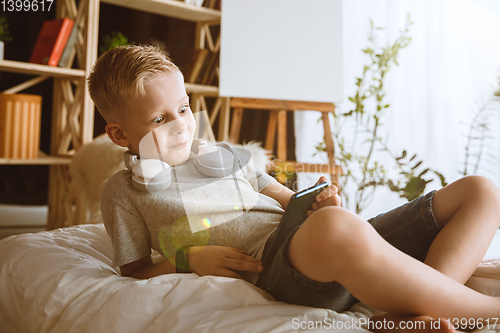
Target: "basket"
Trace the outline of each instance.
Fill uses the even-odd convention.
[[[30,159],[38,158],[39,147],[40,143],[41,109],[42,97],[37,95],[19,94],[0,94],[0,157],[5,158]]]

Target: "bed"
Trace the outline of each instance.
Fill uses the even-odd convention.
[[[348,328],[350,332],[362,331],[359,324],[378,311],[363,304],[357,304],[344,313],[337,313],[330,310],[284,304],[273,300],[269,295],[245,281],[228,278],[210,276],[200,277],[195,274],[171,274],[144,280],[122,277],[112,265],[113,251],[110,240],[102,224],[89,224],[49,231],[12,236],[0,241],[0,332],[284,332],[297,331],[319,322],[324,323],[323,329],[327,330],[331,327]],[[500,296],[500,260],[484,260],[468,284],[486,293]],[[499,234],[496,238],[496,245],[500,242]],[[500,324],[495,331],[500,332]]]
[[[0,241],[0,332],[286,332],[307,330],[328,331],[335,328],[351,332],[367,331],[361,326],[370,316],[378,311],[363,304],[356,304],[347,311],[339,313],[330,310],[285,304],[274,300],[269,295],[243,280],[211,276],[200,277],[195,274],[171,274],[144,280],[139,280],[120,276],[117,268],[112,266],[113,248],[102,222],[75,226],[49,231],[11,236]],[[471,287],[484,293],[500,296],[500,259],[500,237],[497,233],[494,243],[483,262],[468,283]],[[476,330],[480,332],[500,331],[500,325]],[[161,260],[157,254],[154,260]]]

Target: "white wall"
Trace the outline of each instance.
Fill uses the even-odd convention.
[[[391,104],[389,114],[385,117],[383,137],[388,133],[390,147],[395,151],[406,149],[411,153],[417,153],[427,166],[442,172],[449,182],[458,179],[463,166],[468,125],[474,112],[498,87],[500,61],[500,19],[488,9],[470,0],[424,0],[420,1],[402,0],[350,0],[344,2],[343,10],[344,24],[344,89],[347,96],[352,96],[355,90],[355,77],[360,76],[363,66],[369,60],[360,50],[368,45],[369,18],[377,25],[385,28],[380,34],[382,44],[393,41],[404,26],[406,13],[410,13],[414,24],[410,29],[412,41],[408,47],[400,52],[399,66],[392,68],[386,82],[387,102]],[[321,140],[322,132],[316,123],[318,117],[313,114],[307,115],[296,113],[296,130],[297,156],[304,162],[319,160],[312,156],[315,145]],[[394,193],[386,189],[376,192],[372,205],[360,215],[367,218],[405,202]],[[497,103],[497,112],[490,120],[491,132],[496,138],[490,142],[490,153],[500,158],[500,111]],[[486,165],[478,173],[487,176],[500,186],[500,161]],[[352,105],[349,101],[338,105],[340,111],[347,111]],[[440,188],[439,183],[435,181],[428,185],[427,190]],[[302,185],[307,186],[306,175],[301,175]],[[377,158],[384,161],[382,154]],[[316,176],[309,183],[317,180]]]

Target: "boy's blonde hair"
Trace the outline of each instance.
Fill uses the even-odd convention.
[[[171,71],[180,71],[178,67],[172,62],[166,52],[156,46],[140,45],[142,46],[133,45],[135,46],[117,47],[107,52],[99,57],[94,65],[88,78],[88,87],[91,99],[92,99],[103,117],[108,123],[117,121],[117,119],[123,119],[124,112],[130,108],[132,100],[140,94],[145,95],[144,84],[162,74]]]

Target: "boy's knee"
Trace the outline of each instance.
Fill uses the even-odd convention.
[[[370,252],[368,248],[370,245],[370,233],[368,229],[372,227],[358,216],[351,212],[345,209],[337,207],[326,207],[317,211],[306,220],[301,228],[300,237],[302,241],[302,251],[312,260],[316,260],[319,262],[337,262],[341,264],[348,262],[360,260]]]
[[[500,190],[492,181],[485,177],[476,175],[472,175],[462,178],[461,180],[465,185],[466,189],[465,189],[464,193],[469,199],[476,200],[482,200],[483,198],[487,198],[492,199],[500,203]]]

